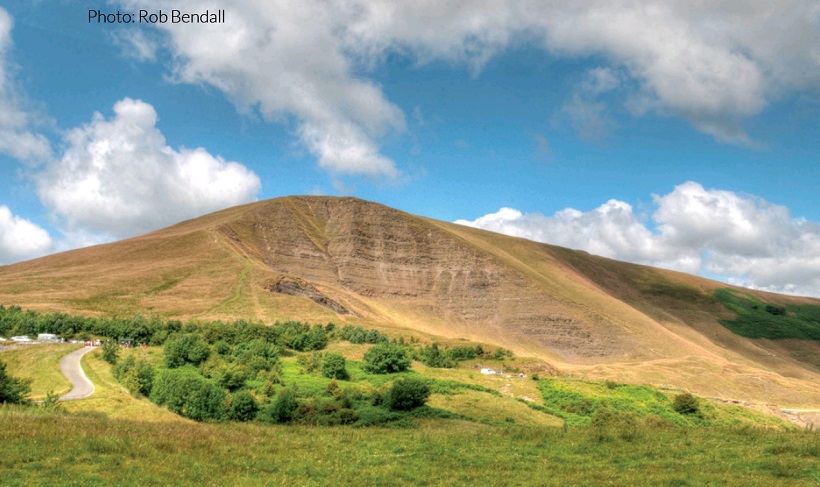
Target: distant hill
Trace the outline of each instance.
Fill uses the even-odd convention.
[[[180,318],[287,320],[348,323],[379,327],[394,335],[414,335],[445,342],[462,339],[510,349],[520,356],[535,357],[566,374],[689,389],[707,396],[804,407],[820,407],[820,340],[812,339],[820,323],[820,300],[752,291],[685,274],[611,260],[580,252],[412,215],[382,205],[353,198],[317,197],[286,197],[231,208],[124,241],[61,253],[0,268],[0,303],[34,309],[105,315],[152,314]]]

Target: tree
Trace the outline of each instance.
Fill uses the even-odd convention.
[[[252,394],[245,390],[241,390],[232,395],[231,405],[228,414],[229,419],[237,421],[251,421],[256,415],[258,410],[258,406]]]
[[[431,392],[429,386],[424,382],[418,379],[410,378],[400,378],[395,381],[384,399],[384,403],[389,409],[396,410],[411,410],[416,408],[425,404]]]
[[[207,359],[210,354],[210,348],[200,335],[191,333],[172,336],[164,343],[165,363],[170,368],[180,367],[188,363],[198,365]]]
[[[674,410],[680,414],[689,415],[700,415],[700,411],[698,399],[693,395],[689,393],[682,393],[684,394],[677,395],[674,400],[672,406]]]
[[[119,345],[117,340],[111,338],[107,338],[102,341],[102,358],[107,362],[112,365],[116,364],[118,358],[119,350]]]
[[[189,366],[172,369],[161,369],[154,379],[151,394],[151,400],[157,404],[166,406],[172,411],[183,416],[199,421],[218,421],[223,419],[225,414],[224,406],[225,392],[220,386],[200,375],[196,368]]]
[[[343,380],[349,379],[349,375],[346,369],[346,361],[345,357],[337,353],[330,352],[325,355],[322,366],[322,375],[327,378]]]
[[[410,368],[411,361],[404,348],[396,344],[387,342],[374,345],[364,354],[364,364],[362,368],[366,372],[374,374],[385,374],[405,371]]]
[[[30,391],[31,379],[22,379],[9,376],[6,372],[6,364],[0,360],[0,403],[23,404],[27,404],[30,402],[27,397]]]
[[[298,406],[295,392],[291,389],[283,389],[261,414],[261,420],[271,423],[285,423],[291,421]]]
[[[113,375],[121,383],[134,395],[140,395],[148,397],[150,395],[155,372],[152,366],[143,358],[135,359],[134,355],[130,355],[118,363],[113,369]]]

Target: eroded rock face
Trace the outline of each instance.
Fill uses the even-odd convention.
[[[342,315],[355,315],[340,304],[324,295],[313,285],[301,279],[285,276],[278,280],[270,283],[265,287],[269,291],[293,296],[304,297],[310,299],[316,303]]]
[[[524,275],[485,252],[437,227],[429,221],[380,205],[351,198],[291,198],[259,207],[230,225],[235,229],[224,233],[235,241],[240,233],[246,248],[253,248],[258,258],[273,271],[293,277],[284,278],[273,285],[271,291],[306,297],[339,313],[350,312],[335,301],[319,292],[310,282],[341,288],[365,298],[434,304],[441,312],[469,323],[491,326],[504,332],[524,335],[566,356],[599,357],[623,353],[622,337],[612,328],[593,327],[590,320],[566,315],[566,303],[558,300]]]

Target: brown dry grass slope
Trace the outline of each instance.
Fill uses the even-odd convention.
[[[36,309],[88,314],[126,315],[139,312],[177,318],[330,321],[380,327],[396,335],[419,334],[440,340],[462,338],[512,349],[519,355],[535,357],[573,375],[684,388],[710,396],[800,407],[820,407],[820,372],[812,363],[820,352],[818,341],[744,339],[726,329],[716,321],[733,315],[711,296],[723,284],[684,274],[610,260],[570,250],[424,218],[354,198],[288,197],[228,209],[125,241],[72,251],[0,268],[0,302]],[[756,293],[768,302],[820,304],[820,300]]]

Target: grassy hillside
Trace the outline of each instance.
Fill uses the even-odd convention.
[[[505,355],[463,361],[457,368],[432,368],[414,361],[410,372],[376,375],[364,371],[361,359],[372,345],[332,340],[326,351],[346,356],[349,379],[337,382],[350,395],[387,386],[401,377],[416,377],[428,382],[434,390],[428,405],[402,420],[386,423],[391,427],[322,426],[297,424],[266,425],[255,422],[198,423],[186,420],[144,399],[134,397],[112,376],[112,366],[100,359],[100,349],[84,356],[83,367],[97,388],[89,399],[64,403],[64,411],[50,412],[36,406],[25,408],[0,405],[0,477],[5,485],[59,484],[72,485],[134,484],[163,485],[327,484],[414,485],[432,483],[452,485],[492,485],[643,484],[802,485],[820,481],[818,432],[801,430],[781,420],[746,408],[699,400],[699,414],[677,412],[673,404],[678,392],[662,391],[649,387],[563,378],[521,377],[517,374],[481,375],[480,367],[512,370],[528,361]],[[281,356],[281,379],[304,405],[325,394],[331,381],[309,367],[315,352],[292,352]],[[36,376],[53,373],[55,359],[69,350],[53,347],[46,353],[28,354],[27,366]],[[161,347],[120,350],[119,362],[135,356],[160,369],[167,360]],[[214,350],[227,347],[224,341],[215,336]],[[0,352],[0,359],[19,358],[11,352]],[[204,326],[200,331],[207,334],[218,331]]]
[[[734,320],[720,320],[721,324],[739,335],[751,338],[783,339],[792,338],[803,340],[820,340],[820,306],[814,305],[793,305],[783,306],[766,302],[748,293],[744,293],[727,289],[720,289],[715,292],[716,298],[725,306],[737,315]]]
[[[11,376],[32,380],[30,398],[35,400],[44,399],[49,391],[58,396],[69,392],[72,387],[70,383],[60,371],[59,362],[60,358],[70,352],[80,347],[80,345],[58,344],[47,344],[45,345],[31,345],[0,352],[0,359],[6,363],[8,372]]]
[[[462,339],[498,346],[541,361],[541,367],[574,376],[683,388],[719,397],[802,407],[820,406],[820,343],[812,333],[795,332],[794,319],[804,324],[820,301],[752,292],[754,298],[787,309],[789,322],[779,335],[737,334],[739,328],[724,324],[744,319],[714,294],[722,284],[693,276],[610,260],[575,251],[419,217],[353,198],[287,197],[228,209],[129,240],[64,253],[0,268],[0,304],[97,316],[131,317],[134,313],[176,319],[253,319],[270,323],[295,319],[310,322],[350,324],[390,331],[391,336],[416,336],[427,341],[454,342]]]

